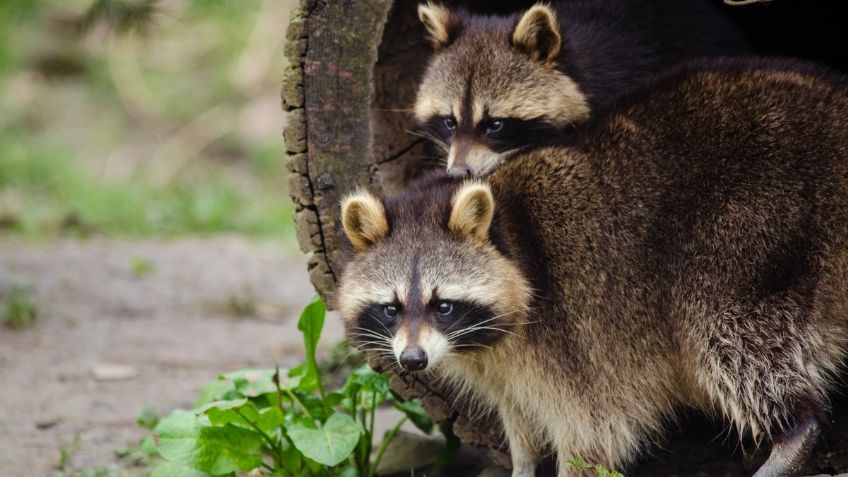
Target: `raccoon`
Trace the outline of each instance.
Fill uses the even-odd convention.
[[[505,17],[472,15],[462,10],[452,10],[433,3],[419,6],[419,15],[436,50],[421,81],[414,109],[418,134],[430,139],[447,153],[446,165],[450,169],[484,175],[510,154],[588,119],[593,111],[653,75],[698,56],[739,55],[750,52],[745,39],[721,13],[702,0],[575,0],[536,5],[520,15]]]
[[[686,407],[722,417],[742,435],[773,447],[770,456],[755,477],[791,476],[800,471],[827,412],[827,395],[848,351],[848,87],[843,79],[804,64],[715,61],[678,69],[602,112],[573,140],[522,151],[483,179],[461,178],[442,171],[413,184],[398,196],[381,199],[361,190],[343,200],[341,224],[353,250],[340,279],[337,303],[351,342],[372,353],[389,357],[402,371],[434,373],[500,416],[509,445],[514,477],[532,477],[537,462],[548,449],[556,451],[559,476],[573,475],[565,460],[574,457],[622,470]]]

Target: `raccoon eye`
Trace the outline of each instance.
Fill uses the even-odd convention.
[[[453,310],[453,304],[449,302],[443,302],[445,301],[438,303],[437,308],[438,312],[443,315],[449,315]]]
[[[443,121],[445,128],[450,131],[454,131],[456,127],[456,120],[452,117],[445,117]]]
[[[384,313],[387,317],[392,318],[396,317],[398,310],[396,306],[392,305],[387,305],[385,306],[384,307]]]
[[[493,119],[488,122],[486,129],[486,134],[490,136],[496,136],[502,133],[505,127],[506,120],[499,119]]]

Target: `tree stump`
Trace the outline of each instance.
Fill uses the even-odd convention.
[[[288,184],[295,207],[298,243],[307,256],[310,279],[330,309],[335,305],[334,287],[340,272],[341,251],[337,222],[341,197],[357,187],[366,186],[376,192],[393,192],[428,168],[439,165],[427,156],[432,153],[424,140],[408,133],[412,123],[411,111],[418,82],[431,52],[416,14],[417,0],[303,0],[292,14],[285,50],[289,65],[284,74],[282,97],[288,121],[283,134],[287,152]],[[652,449],[652,456],[640,464],[631,475],[750,475],[752,466],[764,458],[763,451],[743,453],[733,435],[724,441],[715,438],[725,432],[725,425],[687,414],[664,448]],[[421,397],[425,408],[436,421],[451,420],[455,434],[465,443],[490,448],[495,462],[510,466],[498,420],[491,416],[470,417],[464,405],[451,400],[451,391],[414,376],[392,376],[392,387],[405,397]],[[848,403],[844,400],[837,405],[841,424],[829,427],[815,455],[810,473],[832,473],[848,470]],[[504,13],[529,7],[534,1],[500,1],[468,0],[459,2],[443,2],[489,13]],[[736,13],[743,25],[751,15],[750,10]],[[788,12],[786,22],[796,18],[796,13]],[[552,468],[549,462],[542,473],[550,473]],[[774,29],[783,35],[789,29]]]

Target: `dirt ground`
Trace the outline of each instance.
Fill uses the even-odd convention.
[[[295,326],[301,309],[313,296],[302,255],[277,243],[258,243],[231,237],[227,238],[126,242],[97,239],[82,242],[70,240],[40,245],[0,243],[0,290],[13,284],[33,287],[33,301],[40,313],[34,327],[17,331],[0,326],[0,467],[3,476],[47,476],[56,473],[61,447],[70,452],[72,468],[89,470],[115,464],[114,450],[133,443],[147,433],[134,422],[141,408],[153,404],[164,414],[177,407],[189,407],[203,385],[225,371],[248,367],[293,366],[302,359],[301,337]],[[343,336],[337,316],[328,319],[322,345],[334,344]],[[253,317],[237,317],[256,305]]]
[[[234,237],[207,239],[120,241],[97,239],[82,241],[65,240],[41,245],[0,242],[0,291],[16,285],[32,287],[32,300],[40,313],[34,326],[20,331],[0,326],[0,476],[76,476],[75,470],[122,468],[127,464],[115,457],[114,450],[133,444],[148,433],[134,422],[144,406],[155,406],[161,414],[190,406],[202,387],[222,372],[249,367],[294,366],[302,360],[301,337],[295,326],[301,309],[313,296],[302,254],[280,243],[256,242]],[[764,458],[743,459],[718,437],[722,429],[710,424],[689,422],[670,435],[665,448],[647,457],[633,475],[691,476],[695,475],[726,476],[749,475]],[[848,421],[839,417],[848,414],[848,396],[835,397],[834,407],[841,409],[826,429],[811,461],[810,474],[844,472],[848,456],[843,441]],[[329,315],[321,344],[323,351],[343,338],[338,316]],[[413,440],[408,449],[393,451],[398,470],[425,451],[419,440]],[[397,415],[385,411],[379,420],[378,435],[396,421]],[[61,448],[71,458],[63,473],[58,472]],[[443,475],[460,475],[453,470]]]

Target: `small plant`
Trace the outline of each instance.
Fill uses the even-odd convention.
[[[150,260],[140,257],[132,257],[129,264],[131,273],[135,277],[139,278],[147,276],[151,274],[154,270],[153,264]]]
[[[578,472],[587,472],[594,471],[596,477],[624,477],[621,473],[614,471],[610,471],[603,466],[598,464],[593,465],[585,462],[583,460],[580,456],[576,456],[566,461],[566,464]]]
[[[0,296],[3,299],[0,303],[0,320],[9,327],[15,329],[22,329],[31,326],[35,321],[38,315],[38,311],[31,298],[31,290],[27,288],[18,286],[12,286],[5,296]]]
[[[241,293],[234,293],[229,296],[226,303],[226,310],[234,316],[243,318],[254,317],[258,315],[258,307],[257,300],[252,290],[248,289]]]
[[[131,464],[136,467],[147,467],[156,462],[159,455],[156,445],[152,436],[147,436],[139,441],[137,445],[120,448],[114,451],[116,456]],[[143,408],[136,420],[137,424],[141,427],[152,431],[158,424],[160,419],[156,408],[150,406]]]
[[[226,374],[205,387],[192,410],[176,410],[156,425],[155,434],[159,453],[164,460],[153,469],[152,477],[179,476],[205,477],[250,474],[276,477],[303,476],[373,477],[389,442],[408,419],[425,432],[431,432],[433,425],[417,401],[404,402],[390,391],[387,379],[364,364],[356,368],[340,388],[333,391],[326,391],[315,355],[325,316],[324,304],[317,298],[304,309],[297,326],[303,335],[307,362],[291,370],[269,369],[244,370]],[[382,439],[376,452],[372,452],[374,445],[375,417],[378,407],[390,404],[405,414]]]

